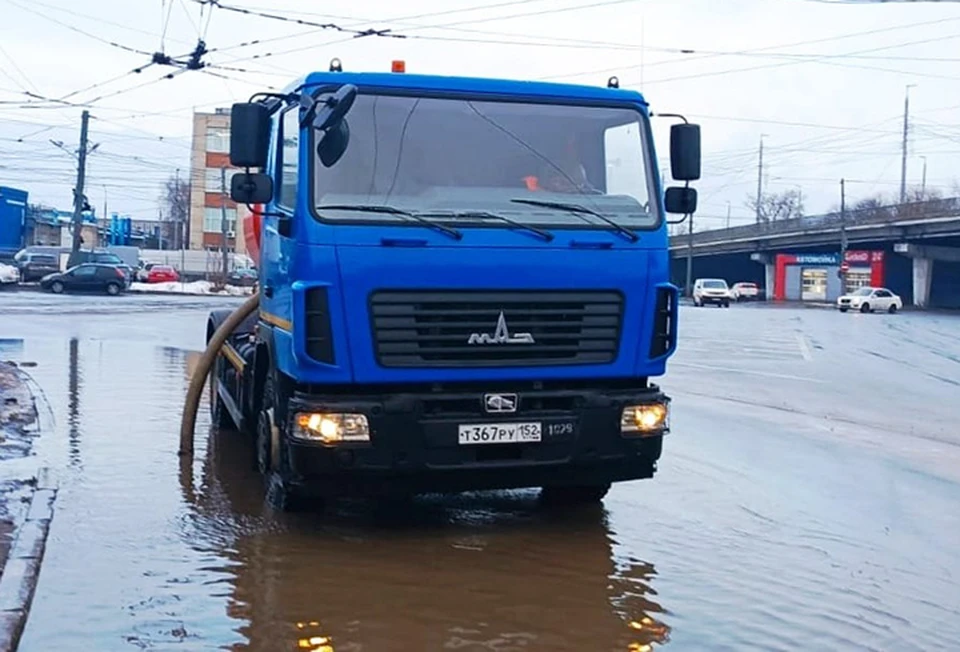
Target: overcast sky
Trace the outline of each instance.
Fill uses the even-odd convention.
[[[222,4],[355,29],[388,28],[409,38],[353,38],[350,34],[203,6],[192,0],[0,0],[0,184],[28,189],[32,201],[70,209],[81,107],[47,103],[26,94],[91,105],[90,140],[100,146],[89,158],[88,195],[92,204],[146,219],[157,214],[161,183],[178,169],[189,175],[190,113],[227,105],[256,91],[282,86],[306,71],[326,69],[333,56],[351,70],[388,71],[392,59],[405,59],[408,72],[551,80],[601,85],[615,73],[623,86],[643,90],[654,111],[681,112],[702,124],[705,156],[699,213],[701,225],[722,225],[730,207],[733,225],[753,220],[745,199],[757,189],[757,145],[764,134],[766,190],[801,189],[809,215],[830,210],[839,202],[839,179],[846,176],[849,202],[880,193],[893,197],[899,190],[904,88],[912,83],[908,184],[919,186],[926,156],[928,188],[955,193],[960,167],[960,2],[869,3],[819,0],[407,0],[403,3],[363,0],[335,5],[317,0],[221,0]],[[129,72],[150,59],[131,50],[183,55],[193,50],[199,34],[205,34],[208,63],[226,67],[162,78],[177,68],[152,66],[137,74]],[[666,124],[655,125],[662,160],[667,153]]]

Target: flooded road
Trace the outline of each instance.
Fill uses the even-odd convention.
[[[662,385],[675,397],[673,426],[655,479],[614,486],[602,507],[562,513],[542,508],[531,491],[420,499],[402,508],[346,503],[330,515],[279,515],[267,508],[244,441],[234,433],[210,433],[207,406],[200,411],[196,459],[183,467],[175,454],[182,403],[209,309],[237,305],[232,300],[146,297],[83,298],[0,294],[0,339],[24,340],[8,357],[38,363],[29,370],[43,390],[56,421],[36,444],[37,455],[54,470],[61,487],[39,585],[21,650],[516,650],[777,649],[954,650],[960,645],[960,417],[960,318],[931,315],[841,315],[832,311],[757,307],[681,310],[681,350]]]

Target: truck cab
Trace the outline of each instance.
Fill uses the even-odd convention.
[[[269,479],[270,495],[286,506],[296,497],[370,493],[412,493],[542,486],[546,498],[600,500],[612,482],[653,477],[669,425],[669,398],[650,380],[663,374],[677,343],[677,288],[669,283],[667,213],[693,213],[697,195],[688,182],[700,177],[699,127],[685,123],[672,126],[671,171],[686,186],[661,189],[647,103],[639,93],[617,88],[389,73],[352,73],[333,69],[304,76],[280,94],[265,94],[232,108],[231,162],[245,171],[233,176],[232,198],[253,207],[259,224],[260,310],[225,345],[216,369],[215,422],[252,432],[260,471]],[[208,327],[208,338],[225,316],[213,314]]]

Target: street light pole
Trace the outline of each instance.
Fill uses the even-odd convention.
[[[848,247],[846,229],[845,196],[845,179],[840,179],[840,186],[841,195],[840,220],[841,242],[841,262],[845,261],[845,255]]]
[[[81,123],[80,144],[78,156],[78,165],[76,186],[74,192],[73,235],[71,253],[68,264],[72,265],[76,263],[82,239],[82,215],[84,204],[84,188],[86,172],[86,162],[88,146],[88,134],[89,112],[85,109],[82,113]]]
[[[925,190],[926,186],[927,172],[927,156],[921,156],[923,163],[922,174],[921,195],[923,199],[926,199]]]

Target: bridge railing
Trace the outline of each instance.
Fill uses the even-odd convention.
[[[838,231],[845,222],[846,227],[869,224],[884,224],[909,219],[931,219],[954,216],[960,213],[960,197],[939,199],[890,205],[874,204],[846,210],[844,217],[837,211],[826,214],[766,222],[727,228],[693,232],[693,245],[701,245],[726,242],[745,239],[758,239],[778,234],[802,233],[811,230],[834,229]],[[689,244],[689,234],[678,234],[671,237],[671,246],[685,246]]]

